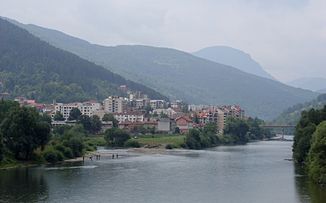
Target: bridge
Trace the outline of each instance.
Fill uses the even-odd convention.
[[[261,128],[276,129],[281,129],[282,131],[281,137],[278,139],[282,141],[287,141],[284,137],[285,133],[285,129],[289,129],[293,128],[293,129],[297,126],[295,125],[260,125]]]

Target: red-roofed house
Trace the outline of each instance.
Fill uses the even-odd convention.
[[[178,127],[179,128],[181,133],[186,133],[191,129],[193,128],[193,122],[189,117],[185,116],[180,116],[182,117],[179,117],[175,119],[176,123],[176,127]]]

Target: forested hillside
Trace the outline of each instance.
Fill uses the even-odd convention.
[[[18,27],[0,18],[0,82],[1,92],[8,92],[12,98],[18,96],[24,96],[35,99],[42,102],[51,102],[55,100],[59,102],[64,102],[81,101],[89,99],[102,99],[110,95],[122,95],[118,88],[121,85],[127,85],[130,89],[142,91],[153,98],[166,98],[157,92],[145,86],[125,79],[119,75],[115,74],[104,68],[94,64],[66,51],[60,50],[37,38],[25,30]]]
[[[301,114],[304,111],[308,111],[313,108],[316,109],[320,109],[324,107],[325,104],[326,106],[326,94],[321,94],[323,95],[320,95],[315,99],[309,102],[301,103],[290,107],[277,117],[273,122],[273,123],[278,124],[284,124],[295,125],[299,122]]]

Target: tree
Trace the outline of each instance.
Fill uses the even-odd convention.
[[[50,127],[49,123],[45,122],[46,121],[41,121],[36,124],[35,133],[35,141],[38,146],[41,146],[41,150],[43,150],[46,144],[49,142],[50,138],[51,127]]]
[[[0,163],[3,159],[4,157],[4,148],[2,135],[0,132]]]
[[[92,127],[91,118],[89,116],[85,115],[81,115],[78,120],[78,123],[82,125],[86,131],[90,132],[91,130],[92,132]]]
[[[49,138],[49,126],[43,123],[39,123],[40,119],[39,113],[35,109],[24,107],[20,108],[14,109],[9,114],[7,118],[2,122],[0,128],[0,132],[4,138],[4,143],[6,147],[14,154],[16,159],[20,159],[29,160],[34,150],[39,147],[44,145],[44,144]]]
[[[82,114],[78,108],[72,108],[69,114],[69,116],[68,120],[79,120],[79,119]]]
[[[101,130],[102,126],[102,123],[99,117],[95,115],[94,114],[91,118],[91,132],[96,133],[97,133]]]
[[[117,128],[114,128],[106,130],[105,135],[105,139],[107,142],[107,144],[116,147],[122,147],[126,141],[130,139],[130,135],[126,132],[121,129]]]
[[[61,113],[62,112],[57,111],[54,116],[54,120],[57,121],[64,121],[65,119]]]
[[[229,119],[224,130],[224,133],[227,134],[231,135],[235,140],[236,143],[240,143],[243,144],[249,141],[248,140],[247,134],[249,130],[249,127],[245,120],[239,119]]]
[[[313,181],[319,184],[326,184],[326,120],[318,125],[316,130],[312,137],[312,142],[311,147],[309,151],[308,168],[308,172]]]
[[[105,122],[110,121],[112,121],[113,127],[118,127],[118,120],[115,119],[113,115],[114,114],[105,114],[102,119],[102,121],[107,121]]]
[[[176,134],[180,134],[181,132],[180,133],[180,128],[178,127],[176,127],[174,133]]]
[[[319,110],[311,109],[308,111],[304,111],[301,113],[301,117],[296,127],[295,132],[293,147],[293,156],[296,162],[301,163],[301,164],[306,162],[308,157],[308,153],[311,147],[312,137],[313,133],[315,132],[316,128],[321,122],[326,120],[326,106],[324,106],[324,108]]]

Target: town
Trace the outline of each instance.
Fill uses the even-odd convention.
[[[34,107],[40,112],[51,116],[52,120],[52,126],[69,125],[74,125],[77,121],[70,118],[70,114],[73,109],[78,109],[82,115],[90,117],[97,117],[102,123],[102,132],[113,127],[113,121],[107,121],[103,118],[107,115],[112,115],[118,123],[118,127],[134,134],[136,133],[149,134],[162,133],[171,134],[175,133],[180,134],[184,134],[193,128],[200,128],[204,126],[208,123],[216,123],[218,132],[222,134],[228,118],[232,118],[245,119],[245,112],[239,105],[225,105],[221,106],[207,105],[189,105],[180,100],[170,101],[152,99],[138,91],[134,92],[128,89],[127,85],[123,85],[119,87],[126,92],[127,97],[117,96],[110,95],[103,101],[92,100],[83,102],[65,103],[58,103],[54,101],[52,104],[37,103],[37,101],[19,97],[15,99],[21,106],[27,106]]]

